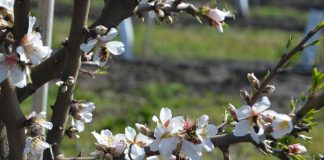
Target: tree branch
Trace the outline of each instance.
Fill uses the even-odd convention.
[[[72,21],[67,48],[66,47],[67,53],[65,57],[65,62],[63,70],[62,80],[66,81],[68,77],[72,76],[76,81],[81,62],[81,53],[80,46],[83,42],[85,35],[83,32],[83,27],[87,25],[87,21],[89,10],[90,4],[90,0],[74,0],[74,4]],[[51,143],[54,156],[55,157],[60,154],[60,147],[61,141],[64,135],[64,129],[68,119],[69,109],[70,105],[73,99],[74,83],[73,85],[69,86],[67,91],[63,93],[59,92],[55,103],[53,107],[53,114],[51,120],[53,124],[53,129],[48,132],[47,141],[50,145]],[[48,148],[44,154],[44,159],[46,160],[51,159],[52,156]]]
[[[25,133],[23,124],[25,120],[25,116],[23,114],[20,109],[19,102],[16,95],[15,88],[14,84],[12,83],[11,79],[8,78],[2,82],[1,85],[1,99],[6,99],[4,100],[3,100],[0,106],[1,113],[1,118],[5,124],[6,126],[7,133],[9,146],[9,155],[10,159],[15,160],[22,160],[27,158],[23,156],[23,152],[25,144]]]

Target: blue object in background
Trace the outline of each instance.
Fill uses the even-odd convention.
[[[240,16],[243,18],[247,18],[249,14],[249,4],[248,0],[236,0],[236,4],[238,9],[239,15]]]
[[[304,50],[302,53],[299,64],[298,64],[296,69],[298,69],[297,72],[311,72],[313,67],[314,67],[316,59],[316,53],[318,46],[312,46],[304,49]],[[324,11],[315,9],[311,9],[309,13],[308,20],[305,30],[305,34],[306,34],[316,26],[320,21],[324,20]],[[318,33],[312,37],[308,42],[309,43],[314,41],[315,40],[320,38],[321,33]]]
[[[120,37],[122,42],[124,43],[125,47],[125,53],[122,54],[123,59],[127,60],[125,61],[130,61],[132,60],[134,56],[133,54],[134,38],[134,33],[132,21],[130,17],[122,21],[118,27]]]

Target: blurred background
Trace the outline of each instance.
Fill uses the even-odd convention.
[[[107,74],[99,75],[94,79],[87,75],[81,73],[75,93],[75,99],[93,101],[96,105],[93,122],[86,125],[86,131],[80,134],[81,140],[64,139],[64,153],[68,156],[75,156],[80,152],[88,153],[94,151],[94,138],[90,132],[95,130],[99,132],[103,129],[111,129],[114,133],[123,132],[126,126],[133,126],[136,122],[154,126],[151,120],[152,115],[159,113],[161,107],[168,107],[172,109],[174,115],[182,115],[187,117],[196,118],[203,114],[209,115],[211,123],[218,124],[222,122],[224,109],[230,102],[238,108],[245,103],[239,98],[239,90],[243,88],[250,89],[246,75],[248,73],[253,72],[261,79],[272,68],[283,53],[289,36],[294,37],[294,45],[302,38],[308,26],[318,19],[324,19],[324,2],[320,0],[274,0],[270,1],[264,0],[232,0],[224,1],[218,0],[217,5],[219,9],[226,8],[234,12],[237,18],[233,21],[228,21],[223,33],[219,33],[207,24],[201,25],[192,17],[183,13],[177,16],[175,23],[170,25],[153,21],[141,23],[136,17],[132,17],[134,40],[132,54],[126,58],[113,56],[109,61],[106,68],[102,69]],[[324,44],[320,43],[319,47],[310,50],[311,60],[306,62],[301,56],[294,57],[294,63],[272,82],[278,89],[269,96],[273,110],[289,113],[290,98],[300,98],[301,93],[306,93],[311,80],[311,74],[310,66],[316,66],[323,71],[324,53]],[[72,0],[55,0],[55,14],[53,30],[53,49],[61,48],[61,43],[68,35],[71,20]],[[317,116],[319,123],[317,128],[308,133],[316,139],[311,143],[301,142],[307,146],[310,154],[324,154],[323,150],[324,138],[321,134],[324,130],[324,113],[322,110]],[[273,157],[265,156],[250,144],[239,144],[230,148],[234,159],[274,159]],[[93,0],[90,15],[90,24],[100,13],[104,3],[100,0]],[[49,95],[48,106],[54,104],[58,88],[51,82]],[[23,103],[26,115],[31,111],[32,101],[31,98]],[[213,159],[222,155],[217,151],[205,155],[204,159]],[[208,5],[209,1],[203,0],[190,1],[198,6]],[[37,15],[37,4],[35,0],[32,15]],[[52,114],[49,108],[47,113]]]

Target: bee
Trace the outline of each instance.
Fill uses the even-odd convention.
[[[111,57],[109,52],[107,48],[106,47],[102,47],[100,52],[99,55],[101,63],[102,62],[104,62],[109,61],[107,60]]]

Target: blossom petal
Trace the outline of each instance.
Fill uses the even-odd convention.
[[[190,159],[197,160],[201,160],[202,158],[202,145],[196,145],[186,140],[184,140],[182,144],[181,151],[183,151]]]
[[[94,55],[93,56],[93,61],[96,62],[97,65],[101,67],[105,66],[107,62],[106,60],[104,61],[101,60],[100,53],[101,52],[99,48],[98,50],[96,50]]]
[[[251,114],[251,107],[247,105],[245,105],[237,109],[237,116],[238,120],[241,120],[246,118],[250,116]]]
[[[11,76],[14,83],[18,88],[22,88],[26,86],[27,84],[27,80],[25,72],[16,67],[13,67],[10,71]]]
[[[261,102],[256,102],[252,107],[252,108],[256,113],[260,113],[264,111],[269,108],[271,103],[270,102],[268,98],[269,97],[264,96],[263,95],[262,100]]]
[[[116,28],[111,28],[108,33],[104,36],[101,37],[101,40],[105,42],[106,42],[110,41],[118,35],[118,32]]]
[[[218,127],[214,125],[210,124],[209,124],[206,129],[207,129],[207,137],[211,137],[216,136],[216,135],[218,132]]]
[[[168,108],[162,108],[160,112],[160,119],[163,125],[165,125],[166,122],[170,121],[172,117],[172,113],[170,109]]]
[[[113,54],[114,55],[119,55],[125,52],[124,44],[122,42],[116,41],[111,41],[110,43],[109,41],[106,45],[107,48],[109,52]]]
[[[126,127],[125,130],[125,134],[127,139],[132,142],[134,143],[136,134],[135,128],[134,130],[132,127]]]
[[[145,146],[151,145],[150,144],[154,141],[148,137],[149,136],[144,135],[141,133],[139,133],[136,137],[136,142],[141,142],[145,144]]]
[[[172,152],[175,150],[179,142],[179,139],[175,137],[171,137],[173,138],[166,138],[162,139],[160,145],[159,150],[162,157],[166,160],[168,160],[172,158],[173,156]]]
[[[5,62],[1,61],[1,53],[0,55],[0,83],[6,79],[8,74],[8,67],[5,63],[4,65]]]
[[[200,126],[204,126],[208,124],[209,118],[207,115],[202,115],[198,120],[198,121],[197,125]]]
[[[33,32],[33,28],[36,22],[36,17],[30,16],[29,18],[29,22],[28,33],[26,34],[31,34]]]
[[[51,130],[53,126],[54,125],[50,122],[44,121],[39,123],[41,124],[40,125],[49,130]]]
[[[151,151],[158,151],[159,149],[159,147],[161,140],[162,139],[158,138],[154,140],[150,145],[151,146],[149,146]]]
[[[132,159],[135,160],[144,160],[145,156],[145,152],[144,148],[142,148],[136,145],[133,145],[131,148],[131,152],[130,154]]]
[[[204,147],[208,153],[209,152],[213,150],[211,149],[214,149],[214,145],[211,141],[209,137],[208,139],[206,139],[203,141],[204,145]]]
[[[97,44],[98,40],[97,39],[94,39],[90,40],[86,43],[82,43],[80,46],[80,48],[82,51],[87,53],[91,51]]]
[[[261,141],[261,137],[264,133],[264,128],[260,125],[258,125],[259,129],[257,134],[252,126],[250,130],[250,134],[252,138],[255,142],[259,144]]]
[[[91,132],[94,136],[99,144],[108,145],[103,136],[99,134],[94,131],[92,132]]]
[[[73,117],[71,122],[73,126],[74,127],[80,132],[84,131],[85,127],[84,128],[84,123],[82,121],[74,119]]]
[[[235,136],[239,137],[244,136],[249,133],[250,127],[250,122],[247,120],[242,120],[238,122],[235,127],[233,132],[234,136]]]

